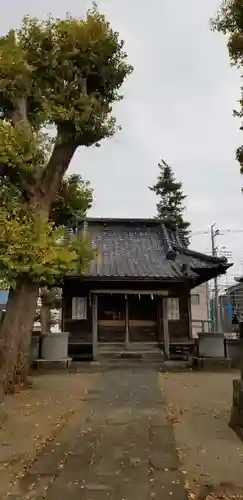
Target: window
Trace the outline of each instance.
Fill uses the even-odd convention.
[[[168,320],[179,320],[180,318],[179,299],[180,298],[168,298]]]
[[[194,305],[199,305],[200,302],[200,298],[199,294],[191,294],[191,304]]]
[[[85,297],[73,297],[72,300],[72,319],[77,320],[82,320],[87,319],[87,298]]]

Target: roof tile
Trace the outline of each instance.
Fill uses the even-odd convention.
[[[183,269],[183,263],[188,269],[188,276],[193,277],[197,276],[197,269],[222,267],[222,262],[218,259],[210,258],[209,256],[188,250],[185,247],[178,245],[178,237],[169,230],[166,235],[162,224],[157,219],[147,220],[124,220],[110,219],[106,220],[102,219],[86,219],[87,232],[91,238],[92,246],[98,250],[98,256],[85,274],[85,276],[96,277],[101,277],[152,278],[179,278],[185,276],[185,272]],[[167,259],[168,247],[168,233],[170,240],[170,244],[176,248],[176,257],[174,261]]]

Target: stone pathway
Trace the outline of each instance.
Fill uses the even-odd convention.
[[[20,480],[15,491],[9,498],[15,499],[78,500],[126,500],[171,499],[181,500],[186,498],[183,477],[180,473],[172,426],[166,418],[165,403],[158,382],[157,372],[152,369],[126,368],[128,369],[110,370],[101,374],[95,387],[85,397],[81,412],[76,414],[59,436],[59,442],[50,445],[39,459],[29,470],[24,478]]]

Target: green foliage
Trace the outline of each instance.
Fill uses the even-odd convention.
[[[125,78],[132,71],[132,67],[127,63],[127,55],[123,50],[124,42],[119,40],[119,34],[112,29],[104,17],[94,6],[83,19],[68,17],[64,20],[49,18],[43,21],[25,16],[22,26],[16,33],[16,38],[12,35],[0,39],[0,57],[1,63],[0,76],[2,80],[0,91],[1,114],[5,117],[10,114],[16,101],[16,96],[27,96],[28,119],[31,125],[39,128],[47,124],[53,124],[59,127],[65,135],[76,139],[79,145],[92,145],[107,137],[113,135],[116,129],[115,120],[110,114],[113,103],[121,98],[119,90]]]
[[[28,277],[32,282],[36,282],[41,285],[49,284],[54,284],[59,281],[70,272],[74,272],[79,265],[83,271],[93,257],[95,256],[88,240],[81,237],[77,237],[67,242],[64,237],[64,231],[60,228],[54,228],[52,222],[44,220],[33,213],[25,212],[14,208],[9,214],[9,210],[2,205],[0,215],[0,279],[6,280],[10,286],[13,286],[22,279]]]
[[[95,256],[87,238],[75,237],[70,241],[65,240],[63,226],[74,222],[76,217],[80,216],[84,217],[92,202],[92,191],[88,183],[84,181],[79,175],[72,175],[63,180],[49,221],[45,221],[37,214],[25,208],[20,190],[10,183],[0,181],[0,203],[1,207],[0,218],[0,280],[3,280],[5,285],[14,286],[16,282],[27,276],[33,281],[42,284],[53,284],[59,281],[68,273],[76,270],[77,266],[83,270]]]
[[[212,21],[212,26],[213,30],[227,35],[227,43],[230,61],[233,66],[235,66],[241,70],[241,75],[242,77],[243,59],[243,4],[242,0],[224,0],[216,16]],[[243,130],[243,87],[241,87],[241,99],[239,100],[240,110],[234,110],[234,116],[235,116],[241,119],[241,123],[240,130]],[[239,146],[236,151],[236,158],[240,164],[240,171],[243,175],[243,146]]]
[[[73,174],[63,179],[63,180],[57,194],[56,200],[53,205],[51,216],[52,220],[54,221],[56,226],[72,226],[78,220],[84,218],[87,212],[92,207],[92,190],[89,182],[83,180],[81,176],[77,174]]]
[[[22,121],[14,125],[10,121],[2,120],[0,123],[0,164],[5,172],[9,172],[7,178],[14,185],[21,187],[28,181],[30,173],[32,173],[36,176],[40,173],[44,171],[47,159],[50,154],[52,143],[52,139],[40,131],[36,132],[34,130],[31,136]]]
[[[182,183],[177,181],[171,167],[163,160],[158,163],[159,169],[159,175],[156,184],[149,189],[154,192],[159,199],[158,203],[156,204],[157,210],[157,217],[163,221],[170,229],[174,230],[179,229],[187,244],[189,243],[189,231],[190,223],[185,221],[183,216],[184,208],[184,200],[187,198],[182,189]]]
[[[10,30],[8,34],[0,38],[0,114],[1,118],[9,118],[12,111],[18,100],[24,96],[29,96],[31,85],[31,76],[32,68],[29,66],[25,56],[25,53],[20,44],[17,44],[16,37],[14,30]]]
[[[220,32],[228,36],[228,42],[227,42],[229,53],[230,59],[232,64],[241,67],[243,62],[243,7],[242,0],[224,0],[215,18],[211,22],[213,30]]]

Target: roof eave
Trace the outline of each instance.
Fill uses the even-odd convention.
[[[161,220],[156,218],[113,218],[105,217],[101,218],[97,217],[85,217],[87,218],[83,218],[78,221],[80,224],[84,222],[98,224],[110,224],[108,223],[115,224],[127,224],[129,225],[134,223],[138,223],[153,224],[151,225],[158,224],[158,226],[161,222]]]
[[[219,266],[215,267],[208,267],[196,268],[192,267],[192,270],[195,272],[200,276],[205,275],[203,276],[208,275],[210,280],[211,279],[221,275],[221,274],[225,274],[229,268],[233,266],[233,263],[228,263],[230,264],[220,264]]]
[[[224,257],[214,257],[211,255],[204,254],[187,248],[182,247],[177,244],[176,243],[172,242],[172,247],[180,253],[184,253],[186,255],[203,260],[207,262],[211,262],[214,264],[224,265],[228,265],[227,263],[227,259]],[[229,267],[233,265],[234,264],[230,264]]]
[[[65,279],[71,279],[80,280],[88,282],[93,281],[101,282],[99,281],[114,282],[119,282],[123,281],[130,282],[162,282],[166,283],[173,282],[183,282],[187,281],[192,278],[188,276],[174,277],[160,277],[148,276],[144,277],[124,276],[94,276],[90,275],[90,276],[78,274],[73,274],[65,277]]]

